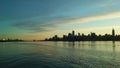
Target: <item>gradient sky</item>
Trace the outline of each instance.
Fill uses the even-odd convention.
[[[13,38],[18,38],[26,40],[30,40],[34,39],[39,40],[50,37],[56,34],[59,36],[61,36],[70,32],[73,30],[75,30],[77,35],[78,32],[87,34],[91,32],[95,32],[97,34],[103,34],[107,33],[111,34],[112,27],[113,28],[115,28],[116,32],[116,34],[120,34],[120,0],[0,0],[0,39],[5,38],[10,38],[15,39]]]

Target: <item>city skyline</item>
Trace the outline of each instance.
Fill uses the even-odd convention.
[[[75,30],[76,33],[80,32],[85,34],[86,35],[90,33],[90,32],[94,32],[98,35],[99,34],[103,35],[107,33],[107,34],[111,34],[111,29],[114,28],[116,32],[114,33],[118,35],[120,34],[120,8],[119,10],[120,3],[119,5],[120,0],[78,0],[22,0],[18,1],[14,0],[0,0],[0,39],[6,38],[6,39],[10,38],[11,39],[17,39],[15,38],[26,40],[43,40],[46,38],[47,38],[51,37],[55,35],[59,35],[61,37],[66,34],[71,32],[71,30]]]
[[[68,35],[62,35],[64,36],[60,37],[57,35],[52,36],[54,37],[47,38],[43,41],[120,41],[120,34],[118,35],[116,34],[114,28],[113,28],[111,32],[111,34],[105,33],[107,34],[101,35],[102,34],[97,35],[96,33],[92,32],[91,31],[88,35],[84,35],[86,34],[80,32],[76,34],[75,33],[74,29],[71,33],[66,34]]]

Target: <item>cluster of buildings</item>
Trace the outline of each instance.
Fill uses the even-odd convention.
[[[0,40],[0,42],[20,42],[24,40],[16,39],[8,39],[2,38],[4,39]]]
[[[112,34],[98,35],[95,34],[97,33],[91,32],[90,34],[86,35],[83,33],[82,34],[78,33],[78,35],[75,35],[75,31],[73,29],[72,33],[68,33],[68,35],[63,35],[63,37],[59,37],[56,35],[51,38],[46,39],[48,38],[46,38],[45,41],[120,41],[120,35],[115,35],[115,31],[116,30],[112,29]]]

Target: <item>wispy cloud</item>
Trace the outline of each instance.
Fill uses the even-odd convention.
[[[43,22],[33,22],[29,21],[31,22],[27,21],[28,22],[21,22],[13,24],[13,26],[19,28],[20,29],[29,30],[31,32],[29,33],[42,32],[47,32],[45,31],[49,32],[47,31],[52,31],[56,29],[52,29],[58,25],[56,24]]]
[[[114,13],[110,13],[102,15],[95,16],[85,17],[81,18],[77,18],[69,20],[64,21],[64,23],[76,24],[77,23],[87,23],[92,21],[103,20],[107,19],[120,18],[120,12],[116,12]]]
[[[88,31],[86,32],[94,31],[98,32],[102,30],[102,31],[109,30],[111,31],[113,29],[111,28],[118,29],[120,26],[107,26],[97,27],[98,26],[94,27],[84,28],[76,29],[76,31]]]
[[[63,22],[69,19],[69,20],[72,18],[68,17],[64,17],[58,16],[60,17],[49,17],[51,18],[46,17],[46,19],[42,19],[44,20],[37,18],[38,19],[33,19],[33,17],[31,21],[31,18],[20,22],[19,21],[11,25],[13,26],[20,29],[29,30],[31,34],[32,33],[43,32],[53,31],[57,30],[55,28],[59,27],[61,25],[66,24]]]
[[[12,26],[22,29],[30,30],[31,33],[42,32],[54,31],[57,30],[57,27],[60,27],[64,25],[74,24],[78,24],[79,22],[79,24],[84,23],[89,23],[93,21],[96,21],[108,19],[120,18],[120,12],[116,12],[114,13],[110,13],[102,15],[95,16],[83,17],[70,18],[64,17],[66,18],[63,18],[59,17],[61,18],[58,17],[51,21],[46,21],[42,22],[42,21],[37,22],[33,21],[33,22],[31,21],[23,22],[16,23]],[[56,19],[58,20],[55,20]]]

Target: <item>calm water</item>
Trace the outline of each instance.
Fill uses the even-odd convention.
[[[111,41],[107,42],[99,42],[95,41],[97,42],[14,42],[0,43],[0,68],[120,68],[120,42],[115,42],[115,43]]]

